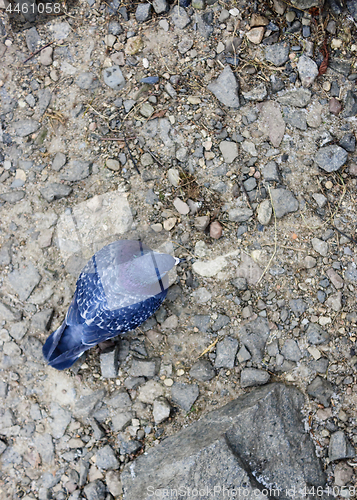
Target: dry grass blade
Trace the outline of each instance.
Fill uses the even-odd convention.
[[[274,250],[272,255],[268,263],[260,277],[257,282],[256,285],[258,285],[269,268],[275,256],[277,249],[277,230],[276,213],[271,194],[270,188],[268,185],[268,191],[272,207],[274,218]]]

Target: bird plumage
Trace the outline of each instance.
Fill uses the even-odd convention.
[[[84,352],[100,342],[134,329],[151,316],[160,306],[167,294],[168,286],[168,272],[178,261],[169,254],[161,254],[154,252],[140,241],[126,240],[120,240],[104,247],[91,258],[82,271],[78,279],[74,296],[62,325],[48,337],[43,347],[43,354],[49,365],[59,370],[69,368]]]

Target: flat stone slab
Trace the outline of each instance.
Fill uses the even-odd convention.
[[[320,460],[317,456],[310,436],[305,432],[301,410],[304,403],[304,396],[298,389],[278,383],[273,383],[262,387],[242,396],[223,407],[210,413],[198,421],[152,448],[125,467],[121,475],[124,500],[145,500],[149,498],[163,498],[165,491],[169,498],[173,490],[200,491],[200,498],[210,498],[210,491],[215,491],[217,498],[223,498],[223,491],[229,491],[232,498],[243,498],[262,500],[268,497],[264,494],[269,492],[269,485],[279,492],[279,500],[304,500],[303,492],[308,487],[324,487],[326,479]],[[327,500],[327,496],[323,494],[319,498]],[[289,495],[293,490],[294,496]]]
[[[11,286],[15,291],[18,295],[21,301],[25,301],[30,295],[35,287],[37,286],[41,279],[41,277],[34,265],[30,262],[27,266],[15,270],[9,274],[9,282]]]

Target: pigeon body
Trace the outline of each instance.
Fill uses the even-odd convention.
[[[151,316],[160,306],[168,292],[168,272],[179,261],[169,254],[161,254],[154,252],[140,241],[122,240],[110,244],[100,250],[91,258],[82,271],[78,279],[74,296],[62,325],[48,337],[43,347],[43,354],[49,365],[59,370],[68,368],[87,350],[99,343],[135,328]]]

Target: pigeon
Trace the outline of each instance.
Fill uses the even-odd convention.
[[[62,325],[48,337],[43,347],[43,355],[50,366],[60,370],[68,369],[87,350],[99,343],[136,328],[150,317],[160,306],[167,295],[169,284],[168,273],[180,260],[168,254],[156,253],[139,240],[118,240],[104,247],[93,256],[84,267],[77,281],[75,293]]]

